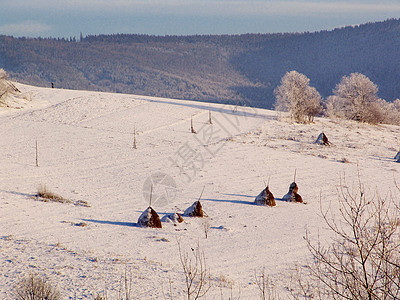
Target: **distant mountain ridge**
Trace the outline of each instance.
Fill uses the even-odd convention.
[[[379,96],[390,102],[400,97],[400,19],[390,19],[385,21],[310,33],[172,36],[157,36],[130,34],[103,35],[82,37],[79,41],[72,39],[17,38],[0,35],[0,67],[6,70],[15,81],[41,86],[51,86],[52,81],[57,88],[80,89],[139,94],[153,96],[227,103],[237,103],[270,109],[275,101],[273,91],[286,71],[295,70],[304,74],[311,79],[310,83],[325,97],[332,95],[332,90],[342,77],[353,72],[359,72],[369,77],[379,88]]]

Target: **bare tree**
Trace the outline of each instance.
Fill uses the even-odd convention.
[[[289,111],[290,115],[295,121],[304,123],[313,121],[314,116],[318,115],[322,110],[322,98],[315,88],[309,86],[310,79],[304,75],[296,71],[289,71],[282,77],[280,85],[273,91],[276,97],[275,108],[276,110]]]
[[[367,197],[365,193],[365,187],[360,182],[355,193],[342,183],[338,189],[340,206],[339,211],[340,220],[335,220],[331,208],[325,211],[321,208],[322,215],[328,227],[335,236],[329,246],[323,246],[320,241],[314,243],[308,233],[305,238],[309,249],[314,258],[313,263],[309,265],[310,276],[317,282],[321,282],[319,293],[323,295],[322,299],[366,299],[370,300],[387,299],[400,299],[400,248],[398,208],[390,195],[385,199],[378,195],[374,198]]]
[[[198,299],[206,295],[211,287],[211,281],[210,274],[207,268],[204,253],[200,248],[198,243],[196,247],[191,249],[191,253],[183,252],[181,248],[180,242],[178,239],[178,247],[180,259],[184,274],[185,278],[186,288],[185,292],[188,300],[193,299]]]
[[[296,268],[295,272],[291,276],[289,284],[288,289],[291,295],[295,300],[306,299],[323,299],[319,293],[319,288],[314,284],[316,283],[311,281],[311,277],[308,272],[301,273],[303,272],[300,268]]]

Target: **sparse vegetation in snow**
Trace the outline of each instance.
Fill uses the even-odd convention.
[[[164,297],[185,298],[187,289],[183,267],[174,240],[180,238],[187,254],[193,259],[197,241],[201,240],[210,273],[212,287],[206,293],[207,298],[227,298],[231,287],[231,298],[257,299],[260,291],[254,279],[254,269],[261,280],[259,266],[265,265],[264,279],[269,277],[277,296],[287,296],[287,282],[294,266],[303,265],[312,257],[303,238],[307,226],[311,237],[320,233],[323,241],[329,238],[324,220],[318,217],[320,194],[324,205],[331,204],[332,209],[339,208],[334,185],[339,174],[345,170],[348,180],[356,179],[358,165],[368,184],[386,194],[392,187],[391,179],[398,177],[399,165],[393,159],[399,149],[400,127],[392,125],[373,126],[358,121],[317,118],[311,124],[279,122],[276,112],[212,104],[212,127],[208,121],[210,105],[170,99],[160,99],[137,96],[37,88],[16,84],[24,91],[31,91],[40,102],[33,101],[32,107],[20,110],[3,109],[0,118],[2,128],[0,160],[2,176],[0,190],[0,223],[3,234],[0,238],[0,273],[8,276],[0,276],[0,298],[9,298],[10,290],[21,274],[47,274],[59,287],[65,297],[80,298],[103,297],[107,286],[109,299],[117,295],[125,264],[135,267],[130,295],[134,298],[163,298],[162,284],[170,283]],[[157,182],[157,194],[169,200],[150,202],[161,216],[184,210],[197,200],[199,187],[207,185],[207,196],[198,200],[211,218],[187,218],[180,224],[173,222],[163,224],[163,229],[144,228],[135,225],[144,208],[149,206],[144,180],[160,172],[173,180],[175,185],[166,184],[161,180]],[[260,183],[270,174],[273,178],[272,191],[280,197],[288,191],[295,167],[300,172],[297,180],[301,194],[309,205],[296,205],[276,198],[276,207],[270,209],[254,205],[254,199],[260,191]],[[38,182],[58,183],[54,189],[76,204],[75,198],[88,200],[93,206],[89,209],[68,205],[52,205],[32,201],[32,189]],[[34,137],[40,137],[41,168],[36,168],[33,162]],[[140,147],[132,152],[132,130],[136,124],[140,129]],[[328,135],[331,145],[327,147],[314,143],[322,131]],[[197,135],[188,132],[191,116],[196,126]],[[230,279],[222,289],[223,281],[222,277]]]
[[[58,300],[62,299],[61,294],[56,287],[55,287],[47,280],[37,275],[32,274],[22,279],[16,284],[15,289],[15,299],[18,300]]]

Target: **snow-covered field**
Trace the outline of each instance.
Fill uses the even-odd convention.
[[[317,118],[314,124],[306,125],[295,124],[280,119],[275,111],[141,96],[39,88],[15,84],[30,101],[22,101],[20,109],[0,108],[0,299],[8,299],[16,282],[30,273],[47,276],[61,291],[64,299],[91,299],[106,289],[111,300],[115,295],[125,270],[132,274],[134,299],[170,298],[170,285],[173,298],[184,299],[184,278],[179,258],[178,241],[184,252],[189,252],[199,244],[204,253],[214,284],[206,299],[227,299],[231,294],[242,299],[258,299],[258,289],[254,282],[254,272],[265,268],[278,294],[285,295],[292,272],[311,259],[303,238],[307,228],[314,237],[319,233],[322,240],[328,240],[329,232],[320,216],[320,205],[336,207],[338,198],[336,190],[341,178],[350,186],[357,183],[358,173],[372,195],[378,193],[385,197],[389,191],[399,194],[394,187],[394,180],[400,181],[400,165],[392,159],[400,148],[400,127],[383,125],[376,126]],[[186,218],[183,223],[164,222],[162,230],[136,227],[139,216],[149,205],[149,195],[152,188],[152,205],[161,218],[169,213],[182,212],[199,198],[204,186],[201,203],[209,218]],[[39,185],[46,185],[49,190],[73,202],[87,201],[90,207],[65,203],[40,202],[34,196]],[[277,207],[262,207],[253,205],[254,198],[264,188],[267,181],[277,201]],[[307,205],[278,201],[287,192],[295,171],[300,193]],[[316,137],[323,131],[332,143],[330,147],[315,144]],[[209,224],[208,239],[205,235],[204,222]],[[190,133],[191,118],[197,134]],[[38,147],[38,168],[35,156],[36,140]],[[135,130],[137,149],[133,148]],[[208,124],[210,111],[213,125]]]

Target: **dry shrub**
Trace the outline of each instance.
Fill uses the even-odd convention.
[[[21,92],[8,80],[8,75],[5,70],[0,68],[0,107],[4,106],[9,108],[9,104],[7,103],[7,99],[9,95],[15,95]]]
[[[91,207],[89,203],[87,201],[83,200],[79,200],[75,202],[74,201],[74,205],[78,206]]]
[[[338,189],[340,206],[338,210],[340,219],[336,218],[330,208],[325,211],[321,209],[322,215],[327,226],[334,235],[333,241],[325,246],[319,241],[313,241],[308,233],[305,238],[310,252],[314,259],[308,267],[310,280],[321,285],[310,294],[321,295],[321,299],[368,299],[372,300],[385,299],[400,299],[400,244],[399,231],[400,233],[398,207],[393,196],[389,193],[386,199],[382,198],[378,195],[374,198],[366,195],[364,186],[359,181],[359,185],[355,191],[350,190],[343,182]],[[307,298],[307,294],[303,294],[303,298]]]
[[[42,198],[42,201],[46,202],[50,201],[52,202],[67,203],[71,203],[71,201],[62,197],[62,196],[56,194],[52,192],[47,189],[46,185],[41,185],[38,187],[37,196],[38,198]]]
[[[204,218],[202,223],[201,225],[203,230],[205,234],[206,239],[208,238],[208,234],[211,226],[209,220],[206,218]]]
[[[134,291],[133,280],[134,274],[131,267],[126,264],[124,272],[122,273],[118,282],[116,282],[110,286],[106,286],[102,292],[96,294],[93,300],[112,300],[116,299],[121,300],[127,300],[138,299],[137,297],[133,297],[132,295]]]
[[[200,248],[199,244],[197,244],[197,247],[192,249],[190,253],[182,251],[179,239],[178,242],[178,247],[179,255],[184,276],[186,285],[185,294],[187,300],[194,299],[198,299],[206,296],[211,287],[211,282],[210,271],[208,270],[204,253]]]
[[[44,279],[36,275],[33,274],[28,277],[24,278],[18,282],[15,288],[15,296],[17,300],[58,300],[62,298],[59,291]]]
[[[90,204],[86,201],[84,200],[72,201],[52,192],[48,190],[48,188],[44,185],[40,185],[38,188],[36,196],[37,200],[44,202],[55,202],[60,203],[73,204],[77,206],[90,207]]]
[[[266,273],[265,271],[265,267],[263,267],[259,272],[255,269],[254,276],[254,282],[257,286],[259,291],[259,298],[262,300],[277,300],[280,298],[277,294],[273,284],[269,277]]]

